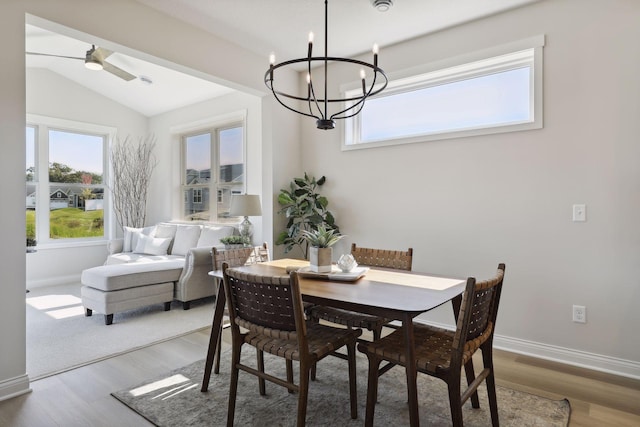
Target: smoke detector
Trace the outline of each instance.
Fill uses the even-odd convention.
[[[371,0],[372,5],[380,12],[384,12],[388,11],[393,4],[393,0]]]

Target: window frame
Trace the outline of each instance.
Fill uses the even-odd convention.
[[[242,128],[242,153],[244,172],[244,179],[242,185],[242,193],[246,193],[247,183],[247,130],[246,111],[240,111],[208,120],[174,127],[170,130],[180,144],[180,164],[178,170],[180,171],[179,184],[181,194],[179,198],[180,202],[178,218],[184,221],[189,221],[185,214],[185,192],[190,188],[207,188],[209,192],[209,209],[210,215],[208,220],[196,220],[201,221],[222,223],[227,221],[235,223],[235,217],[219,217],[218,206],[218,200],[225,197],[219,195],[220,185],[220,165],[219,156],[220,132],[228,129],[237,128]],[[210,153],[211,175],[209,183],[192,185],[187,185],[185,181],[186,175],[186,138],[207,133],[211,135],[211,146]]]
[[[543,127],[543,75],[543,49],[545,42],[544,34],[499,46],[431,63],[390,74],[388,87],[378,98],[385,97],[477,77],[482,77],[501,72],[526,67],[530,69],[529,82],[531,120],[509,124],[501,124],[439,131],[368,141],[359,141],[362,113],[345,120],[344,132],[342,134],[342,150],[344,151],[440,140],[454,138],[538,129]],[[341,91],[346,97],[361,90],[361,82],[354,82],[341,87]],[[525,55],[524,51],[531,51],[531,55]]]
[[[35,229],[35,238],[38,243],[38,248],[50,248],[91,245],[105,242],[113,238],[115,216],[112,211],[111,197],[109,185],[111,173],[109,157],[110,149],[117,134],[117,129],[113,127],[34,114],[27,114],[25,127],[31,127],[35,129],[34,153],[35,168],[33,181],[25,181],[25,185],[34,185],[36,190]],[[50,189],[53,184],[49,180],[49,134],[51,130],[96,136],[103,138],[102,155],[102,184],[91,184],[91,188],[103,188],[103,237],[87,237],[51,239],[50,234],[50,210],[39,208],[39,206],[49,206]]]

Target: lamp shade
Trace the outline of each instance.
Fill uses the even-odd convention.
[[[244,195],[235,195],[231,197],[230,211],[229,216],[261,216],[261,205],[259,195],[254,195],[246,194]]]

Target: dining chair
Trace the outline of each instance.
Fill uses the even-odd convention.
[[[415,363],[418,371],[441,379],[447,383],[452,421],[454,427],[463,426],[462,406],[470,396],[473,408],[479,408],[478,387],[484,380],[486,384],[492,424],[494,427],[499,425],[492,353],[494,332],[506,264],[499,264],[496,275],[491,279],[478,282],[473,278],[468,278],[462,300],[456,313],[456,330],[452,331],[421,324],[413,324],[413,332],[415,347]],[[373,422],[379,376],[388,371],[389,364],[380,370],[381,361],[387,361],[394,365],[405,366],[406,362],[403,326],[378,341],[372,342],[360,342],[357,349],[367,355],[369,362],[367,397],[365,426],[372,426]],[[478,349],[482,350],[483,370],[476,376],[474,370],[472,356]],[[461,368],[465,369],[467,384],[466,390],[461,394]]]
[[[385,318],[341,309],[317,305],[312,307],[308,310],[308,314],[313,320],[317,321],[324,320],[332,323],[344,325],[350,328],[364,328],[372,331],[374,340],[380,339],[383,326],[388,324],[390,320]],[[388,268],[408,271],[412,270],[413,249],[409,247],[407,251],[379,249],[365,248],[357,247],[356,243],[352,243],[351,249],[351,253],[359,265],[374,267]]]
[[[259,259],[256,255],[257,249],[253,247],[246,247],[220,250],[214,247],[212,250],[212,263],[214,270],[222,270],[222,266],[225,262],[232,267],[244,265],[249,262],[254,264]],[[222,334],[223,327],[221,328],[217,338],[218,342],[217,341],[214,369],[214,373],[219,374],[221,354]],[[266,259],[270,258],[266,241],[261,248],[261,253],[260,257],[264,255],[264,251],[266,251]],[[225,308],[225,315],[228,315],[228,310]],[[221,286],[219,282],[217,286]]]
[[[258,376],[259,382],[259,391],[261,395],[266,395],[265,380],[286,387],[289,391],[298,393],[297,427],[305,425],[309,387],[310,369],[317,362],[343,346],[347,346],[351,418],[357,419],[357,402],[355,356],[355,345],[363,330],[339,328],[306,321],[304,316],[302,300],[297,273],[293,271],[290,275],[276,276],[259,276],[231,268],[225,263],[223,267],[224,286],[227,298],[231,322],[232,342],[232,367],[228,406],[227,426],[232,426],[234,420],[239,370]],[[286,359],[286,380],[265,372],[264,365],[264,352]],[[241,351],[245,343],[257,349],[257,369],[241,363]],[[294,381],[293,361],[299,361],[299,379],[297,385]]]

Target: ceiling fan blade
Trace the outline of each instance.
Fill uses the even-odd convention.
[[[114,53],[114,52],[107,49],[101,47],[97,47],[94,52],[93,55],[98,59],[102,61],[103,61],[107,58]]]
[[[128,72],[105,61],[102,61],[103,66],[103,70],[108,72],[116,76],[121,78],[126,81],[130,81],[138,78],[134,75],[129,73]]]
[[[76,57],[60,55],[42,53],[34,52],[24,52],[29,55],[43,56],[52,57],[62,58],[84,60],[86,59],[81,57]]]

